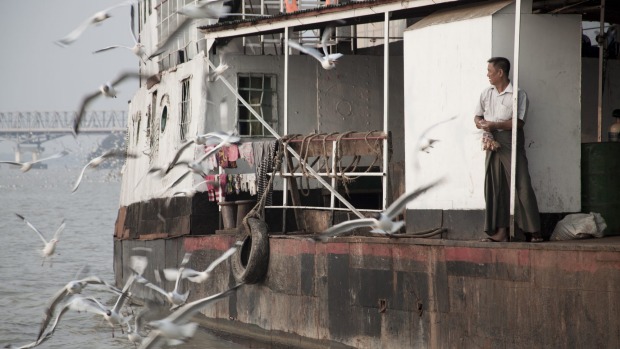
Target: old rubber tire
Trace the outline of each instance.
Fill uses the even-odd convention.
[[[267,224],[263,221],[255,218],[248,218],[247,221],[251,231],[246,233],[242,245],[232,257],[231,262],[233,275],[238,282],[242,282],[250,284],[254,284],[262,281],[267,271],[269,260],[269,241]]]

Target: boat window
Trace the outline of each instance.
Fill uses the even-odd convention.
[[[272,74],[238,74],[238,91],[240,95],[251,107],[251,109],[264,119],[264,121],[272,127],[275,127],[277,122],[277,98],[276,75]],[[238,100],[237,107],[237,115],[239,135],[244,136],[258,136],[256,137],[270,136],[269,132],[250,110],[244,106],[242,102]]]
[[[181,96],[180,109],[181,113],[180,126],[180,138],[183,142],[186,140],[189,128],[189,124],[191,120],[191,113],[190,84],[190,79],[188,78],[181,81]]]
[[[137,145],[139,141],[140,130],[141,118],[141,112],[139,111],[133,116],[135,135],[135,144]]]

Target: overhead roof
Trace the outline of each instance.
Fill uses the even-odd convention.
[[[483,0],[364,0],[346,2],[341,4],[331,5],[288,13],[282,13],[271,16],[220,22],[212,25],[198,27],[209,38],[233,37],[274,33],[281,32],[288,27],[297,30],[311,29],[323,26],[325,22],[337,20],[344,25],[359,24],[384,21],[384,12],[389,11],[391,20],[424,17],[436,11],[465,4],[482,3],[505,3],[505,1]],[[599,21],[600,17],[601,0],[533,0],[532,7],[533,13],[548,14],[581,14],[584,21]],[[620,23],[620,0],[605,0],[605,22]]]

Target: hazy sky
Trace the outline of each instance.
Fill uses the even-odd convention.
[[[119,72],[130,69],[138,71],[137,58],[128,50],[120,48],[96,54],[91,53],[98,49],[117,44],[129,46],[133,46],[130,30],[129,7],[120,7],[113,10],[112,17],[97,26],[90,26],[77,41],[64,49],[53,42],[63,37],[96,12],[120,2],[120,0],[1,0],[0,5],[0,44],[2,48],[0,70],[0,111],[55,111],[76,110],[85,94],[95,91],[102,84],[114,78]],[[128,101],[138,86],[137,81],[127,81],[119,86],[119,99],[100,99],[91,104],[92,110],[126,110]]]
[[[0,0],[0,75],[0,111],[73,111],[78,109],[84,95],[96,91],[100,85],[115,78],[118,73],[128,70],[138,71],[138,58],[129,50],[120,48],[96,54],[91,52],[112,45],[134,46],[130,31],[130,20],[129,7],[124,6],[114,9],[111,17],[98,26],[91,26],[70,46],[63,48],[53,42],[63,37],[96,12],[121,2],[121,0]],[[127,110],[127,102],[138,87],[137,80],[128,80],[118,86],[119,93],[117,99],[101,98],[90,103],[90,110]],[[0,141],[0,153],[12,151],[13,143]],[[49,142],[45,145],[47,154],[59,148],[58,142]],[[91,136],[86,136],[81,140],[88,143]],[[67,136],[63,145],[71,146]]]

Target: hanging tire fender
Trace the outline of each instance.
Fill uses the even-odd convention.
[[[231,266],[233,275],[238,282],[243,282],[249,284],[255,284],[261,282],[266,274],[269,262],[269,244],[268,227],[266,223],[260,219],[247,217],[247,221],[250,231],[246,233],[241,246],[231,258]]]

